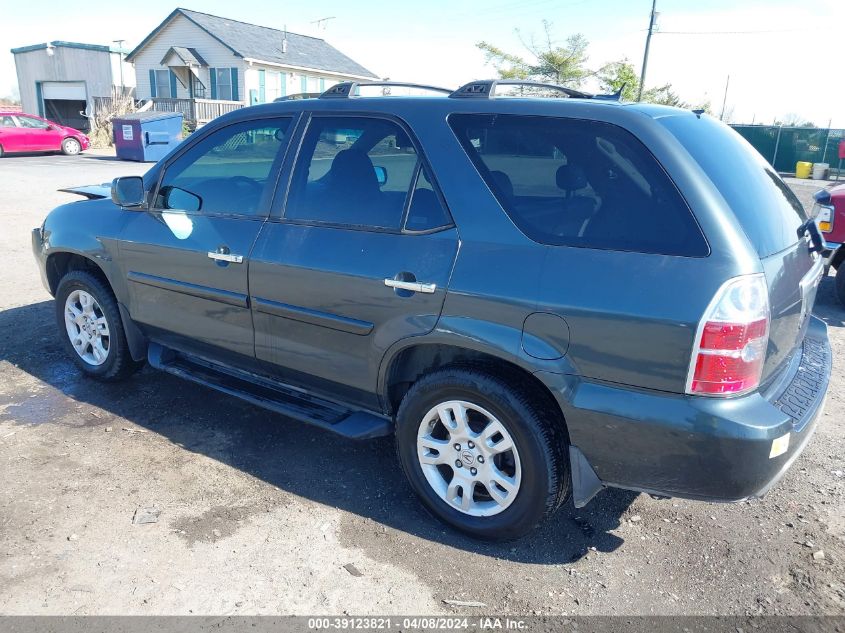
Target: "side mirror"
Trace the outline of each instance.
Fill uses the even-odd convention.
[[[387,183],[388,179],[388,173],[386,168],[382,166],[374,166],[374,170],[376,175],[379,186],[382,186]]]
[[[130,208],[142,208],[146,206],[146,198],[143,180],[140,176],[129,176],[127,177],[120,177],[113,180],[111,190],[111,197],[113,202],[118,206]]]
[[[162,188],[160,193],[162,200],[162,205],[164,209],[179,210],[189,212],[195,212],[200,210],[202,206],[202,201],[201,197],[191,192],[177,187],[167,186]]]

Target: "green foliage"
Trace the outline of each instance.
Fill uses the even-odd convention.
[[[626,101],[636,101],[639,87],[639,79],[632,64],[626,59],[607,64],[598,71],[597,75],[602,91],[607,93],[614,94],[622,89],[622,99]]]
[[[587,67],[589,42],[582,34],[568,36],[562,45],[556,45],[553,36],[551,22],[543,20],[543,39],[538,43],[533,37],[527,42],[520,37],[530,57],[526,58],[506,51],[488,42],[480,42],[475,45],[485,54],[485,62],[494,65],[501,79],[520,79],[550,82],[578,88],[586,78],[595,76],[603,92],[615,93],[622,89],[622,100],[636,102],[639,90],[639,77],[633,65],[627,58],[607,64],[593,72]],[[711,103],[692,104],[685,102],[673,91],[671,83],[644,90],[641,101],[646,102],[696,110],[700,109],[712,115]]]
[[[563,45],[556,45],[552,38],[552,26],[550,22],[543,20],[544,36],[541,42],[536,42],[533,37],[527,42],[523,40],[523,44],[530,55],[529,59],[507,52],[492,44],[482,41],[475,45],[485,53],[485,62],[494,65],[501,79],[521,79],[542,81],[575,87],[580,86],[584,79],[593,74],[586,66],[588,58],[586,53],[589,43],[583,35],[575,34],[567,37]]]

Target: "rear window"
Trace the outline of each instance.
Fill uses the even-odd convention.
[[[449,123],[481,175],[511,219],[530,238],[544,244],[672,255],[703,256],[708,254],[708,246],[690,210],[674,185],[654,157],[632,134],[612,124],[574,119],[508,115],[452,114]]]
[[[771,166],[745,139],[726,125],[710,117],[673,116],[658,119],[683,145],[705,172],[729,205],[760,257],[765,257],[785,249],[798,242],[797,229],[808,218],[802,204]]]

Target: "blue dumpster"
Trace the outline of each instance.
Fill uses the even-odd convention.
[[[151,111],[127,114],[113,120],[113,136],[116,150],[116,154],[119,159],[143,162],[157,162],[182,141],[182,121],[184,116],[180,113]]]

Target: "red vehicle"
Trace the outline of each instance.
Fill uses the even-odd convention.
[[[8,112],[0,111],[0,158],[7,153],[24,152],[51,152],[60,151],[67,155],[75,155],[87,149],[90,144],[89,138],[79,130],[58,124],[34,115],[15,112]]]
[[[818,227],[825,240],[827,247],[824,253],[827,267],[832,266],[837,272],[835,280],[836,294],[841,303],[845,304],[845,183],[828,190],[821,190],[815,194],[816,206],[814,213]]]

